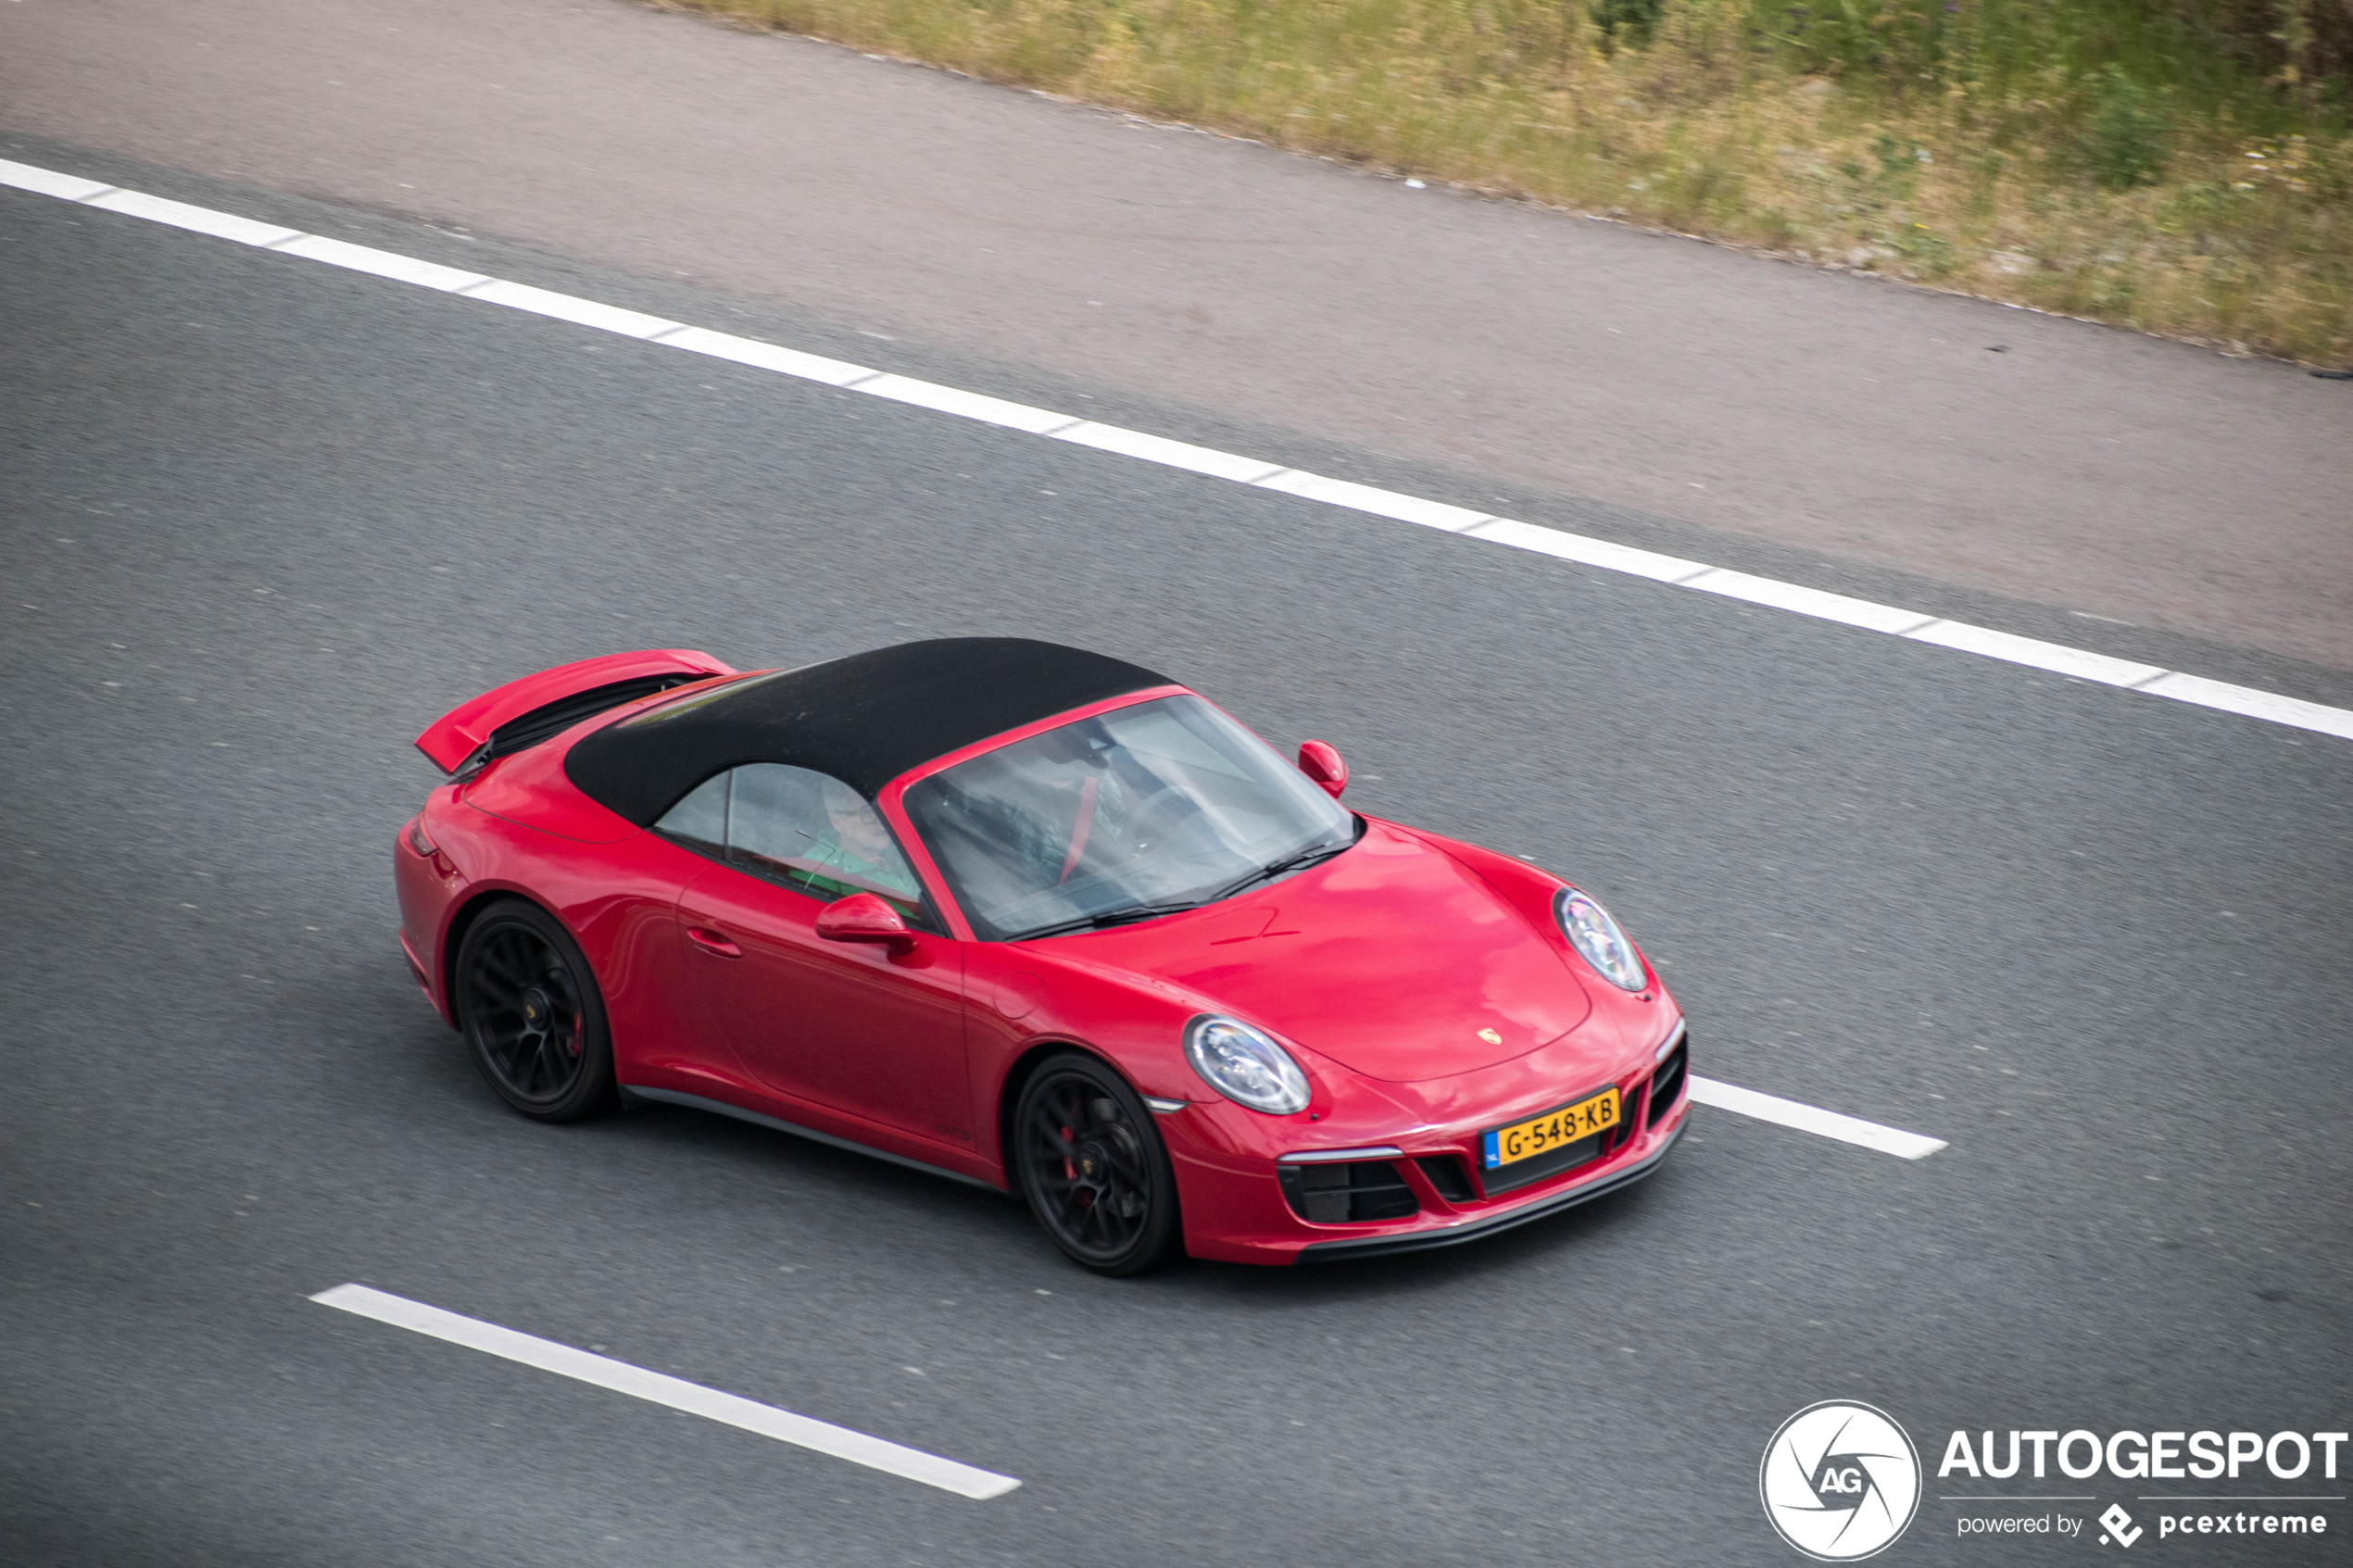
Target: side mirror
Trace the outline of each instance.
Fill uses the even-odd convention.
[[[837,941],[887,943],[895,947],[912,944],[912,936],[900,914],[879,896],[868,892],[849,895],[825,906],[817,916],[814,930],[821,938]]]
[[[1349,775],[1348,766],[1337,749],[1327,742],[1310,739],[1302,744],[1298,758],[1299,769],[1332,797],[1339,797],[1346,786]]]

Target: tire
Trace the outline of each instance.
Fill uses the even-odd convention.
[[[1150,1112],[1118,1073],[1096,1058],[1074,1050],[1060,1053],[1040,1063],[1022,1086],[1013,1123],[1013,1153],[1022,1194],[1046,1234],[1077,1264],[1106,1276],[1129,1276],[1160,1267],[1181,1255],[1181,1225],[1174,1170]]]
[[[510,1107],[526,1117],[551,1123],[574,1121],[606,1108],[615,1098],[610,1032],[599,989],[581,950],[558,921],[537,906],[519,898],[500,900],[474,918],[460,944],[453,976],[454,1001],[469,1052],[486,1083]]]

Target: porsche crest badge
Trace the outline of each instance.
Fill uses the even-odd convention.
[[[1501,1033],[1491,1027],[1485,1027],[1477,1031],[1478,1037],[1491,1045],[1499,1046],[1504,1043],[1504,1037]]]

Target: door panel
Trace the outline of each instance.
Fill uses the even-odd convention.
[[[774,1092],[968,1151],[972,1148],[971,1095],[965,1058],[961,945],[950,938],[917,931],[908,950],[895,953],[883,944],[829,942],[814,935],[821,900],[732,867],[713,864],[686,888],[677,905],[677,940],[708,1027],[753,1081]]]

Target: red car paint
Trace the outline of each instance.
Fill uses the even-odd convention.
[[[1012,942],[977,941],[900,805],[909,785],[967,758],[1086,715],[1186,691],[1171,684],[1072,709],[931,760],[896,778],[876,798],[950,928],[887,940],[821,940],[821,902],[701,857],[592,801],[565,777],[563,755],[580,737],[676,695],[658,694],[610,709],[433,793],[394,847],[404,949],[434,1007],[450,1022],[450,969],[466,918],[492,897],[519,894],[555,914],[583,948],[606,1001],[618,1080],[629,1089],[684,1095],[1008,1191],[1001,1127],[1021,1071],[1044,1050],[1075,1046],[1105,1060],[1151,1102],[1177,1173],[1186,1250],[1198,1257],[1274,1264],[1480,1234],[1644,1174],[1680,1134],[1689,1097],[1655,1110],[1645,1103],[1653,1073],[1682,1033],[1680,1012],[1660,983],[1632,995],[1595,975],[1559,931],[1552,909],[1566,883],[1514,858],[1373,818],[1353,849],[1282,880],[1199,909],[1098,932]],[[1598,1160],[1494,1197],[1446,1197],[1417,1158],[1454,1156],[1478,1181],[1481,1134],[1614,1085],[1626,1105],[1623,1135]],[[1185,1022],[1202,1012],[1232,1014],[1267,1032],[1293,1055],[1312,1085],[1306,1110],[1273,1117],[1226,1100],[1193,1073],[1180,1045]],[[1386,1148],[1420,1206],[1407,1218],[1323,1225],[1294,1212],[1277,1180],[1283,1156]],[[435,755],[465,759],[498,724],[579,689],[666,670],[734,674],[708,656],[673,650],[584,662],[487,695],[427,731]],[[1310,753],[1311,777],[1345,776],[1337,756]],[[787,1038],[771,1027],[787,1010],[798,1023]]]

